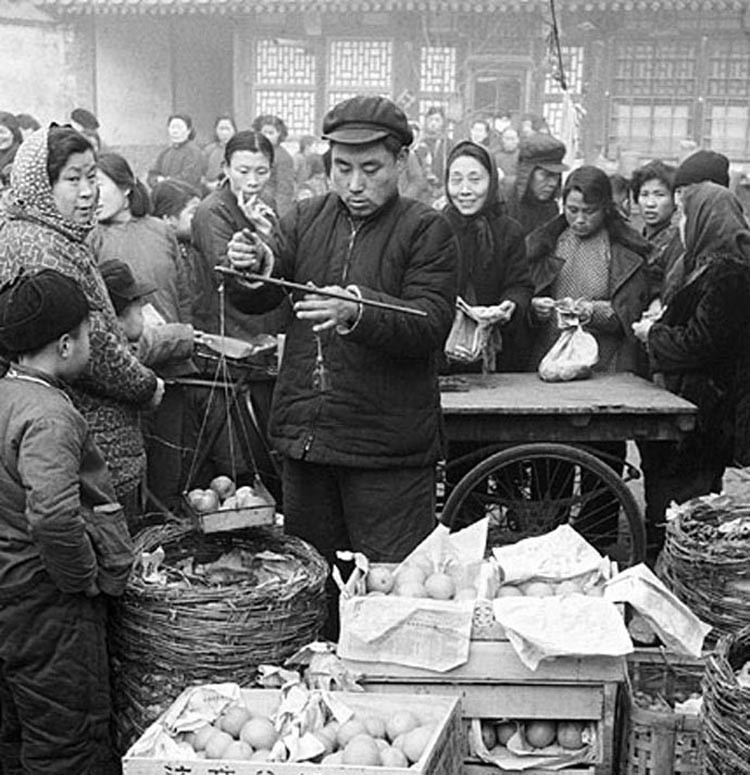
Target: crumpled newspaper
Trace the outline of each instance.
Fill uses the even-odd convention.
[[[533,579],[548,581],[560,581],[593,573],[600,573],[605,578],[609,578],[612,574],[611,562],[608,558],[602,557],[596,549],[588,543],[578,531],[566,523],[543,535],[522,540],[510,545],[492,548],[493,556],[501,568],[504,576],[504,583],[513,584]]]
[[[499,598],[493,601],[493,612],[496,620],[502,625],[511,644],[524,664],[535,671],[542,660],[562,656],[606,656],[619,657],[633,652],[633,646],[621,614],[613,603],[601,598],[578,594],[571,594],[560,597],[513,597]]]
[[[702,621],[666,587],[663,583],[646,565],[641,563],[622,572],[606,583],[604,591],[605,599],[614,602],[628,602],[645,619],[657,634],[669,651],[698,658],[702,653],[703,642],[712,627]]]
[[[228,706],[239,702],[241,697],[240,686],[234,683],[221,683],[191,687],[183,691],[162,717],[149,726],[142,736],[132,746],[127,755],[131,757],[196,759],[195,752],[190,745],[176,739],[180,733],[193,732],[207,724],[211,724]]]

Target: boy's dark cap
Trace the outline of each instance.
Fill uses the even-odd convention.
[[[109,259],[98,265],[110,296],[126,302],[132,302],[157,290],[157,285],[148,283],[136,281],[131,269],[125,262],[115,259]]]
[[[91,307],[81,287],[75,280],[53,269],[44,269],[35,274],[22,274],[0,288],[0,348],[11,354],[19,354],[36,351],[76,328],[89,314]]]
[[[553,173],[562,173],[570,168],[562,162],[566,152],[566,145],[559,140],[548,134],[542,133],[535,133],[521,142],[519,152],[519,163],[525,163],[535,167],[539,167]]]
[[[323,121],[323,138],[333,142],[348,145],[363,145],[376,142],[390,136],[397,138],[405,145],[410,145],[413,141],[413,134],[406,115],[395,103],[385,97],[360,95],[336,104],[326,115]]]
[[[679,166],[676,172],[673,185],[674,189],[700,182],[713,182],[728,189],[730,180],[729,173],[729,159],[723,154],[709,150],[698,150],[686,158]]]
[[[99,121],[93,113],[84,108],[75,108],[70,115],[71,119],[85,129],[93,131],[98,130],[100,126]]]

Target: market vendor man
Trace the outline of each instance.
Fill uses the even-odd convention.
[[[456,286],[457,246],[448,222],[428,205],[399,196],[398,183],[413,136],[405,114],[388,98],[358,96],[335,105],[324,118],[323,135],[331,146],[331,193],[299,203],[281,222],[281,239],[272,252],[260,239],[238,232],[229,244],[228,255],[232,268],[264,274],[344,294],[346,301],[309,292],[288,299],[282,288],[236,280],[229,286],[229,300],[243,313],[261,313],[290,300],[295,315],[289,324],[271,412],[269,437],[284,459],[283,478],[285,530],[313,544],[331,564],[337,550],[351,549],[365,553],[373,561],[400,562],[435,526],[435,465],[442,453],[441,409],[437,374],[438,360],[453,321]],[[360,299],[386,302],[423,311],[423,317],[362,305]],[[335,600],[331,595],[326,636],[336,638],[338,629]]]

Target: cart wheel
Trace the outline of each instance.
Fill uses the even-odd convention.
[[[561,524],[570,524],[601,552],[625,567],[640,563],[645,557],[645,533],[639,507],[632,494],[615,470],[586,450],[567,445],[539,443],[514,446],[493,454],[472,468],[456,485],[449,496],[441,517],[443,523],[455,530],[486,516],[490,517],[488,546],[510,545],[521,539],[546,533]]]

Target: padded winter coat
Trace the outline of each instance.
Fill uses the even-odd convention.
[[[314,381],[317,347],[309,321],[295,319],[289,324],[282,363],[275,390],[269,434],[276,448],[286,456],[311,462],[367,468],[431,465],[442,455],[442,423],[437,373],[438,361],[454,317],[458,248],[450,227],[442,215],[421,203],[395,195],[370,217],[355,222],[338,196],[333,193],[299,203],[281,222],[283,241],[276,259],[274,274],[296,282],[343,286],[356,285],[363,297],[425,310],[426,318],[364,306],[356,324],[344,335],[329,330],[321,335],[323,358],[330,385],[329,390],[319,390]],[[284,295],[269,285],[253,291],[234,283],[229,296],[243,312],[265,311],[279,304]]]

